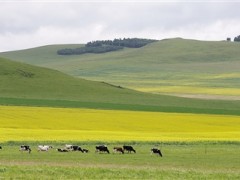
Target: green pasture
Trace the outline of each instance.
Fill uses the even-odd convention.
[[[240,161],[238,157],[240,156],[240,148],[239,143],[223,142],[201,142],[193,143],[175,142],[170,143],[152,142],[147,143],[129,142],[124,142],[132,145],[136,150],[137,154],[114,154],[111,149],[115,146],[121,146],[124,144],[119,142],[107,143],[110,154],[101,154],[95,153],[95,145],[99,144],[104,142],[70,142],[90,150],[90,154],[85,154],[78,152],[59,153],[54,149],[64,147],[67,142],[10,142],[2,144],[3,148],[0,152],[0,178],[19,179],[25,178],[30,179],[68,179],[66,178],[75,179],[125,179],[188,179],[240,179]],[[55,148],[47,152],[37,152],[37,144],[51,143]],[[18,151],[20,144],[28,143],[32,148],[32,154]],[[153,147],[157,147],[161,149],[163,157],[156,155],[151,155],[149,150]]]
[[[220,41],[204,41],[188,40],[178,38],[159,41],[140,48],[133,49],[129,48],[119,51],[101,54],[90,54],[66,56],[61,56],[56,53],[58,49],[75,47],[83,45],[55,45],[10,52],[0,53],[0,57],[5,57],[13,60],[58,70],[76,77],[100,81],[105,81],[109,83],[147,92],[160,93],[185,94],[202,94],[223,95],[228,96],[232,95],[239,96],[240,78],[239,70],[240,66],[239,56],[240,58],[239,43]]]
[[[16,105],[37,106],[70,107],[81,107],[97,109],[114,109],[146,111],[178,112],[200,113],[211,114],[228,114],[239,115],[240,101],[220,100],[206,100],[183,98],[164,95],[150,94],[132,90],[102,82],[90,81],[70,76],[55,70],[33,66],[27,64],[11,61],[6,59],[0,58],[0,105]]]

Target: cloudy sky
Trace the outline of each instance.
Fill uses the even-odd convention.
[[[28,48],[50,44],[79,43],[85,43],[92,40],[108,39],[132,37],[160,39],[178,37],[202,40],[223,40],[227,37],[234,37],[240,34],[240,1],[202,1],[196,0],[182,1],[138,0],[124,0],[120,1],[108,0],[103,1],[99,0],[92,1],[68,0],[38,0],[32,1],[28,0],[0,0],[0,52],[5,51]]]

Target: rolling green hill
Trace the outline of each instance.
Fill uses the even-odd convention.
[[[34,66],[12,61],[6,59],[0,58],[0,104],[5,105],[18,105],[41,106],[64,107],[81,107],[105,109],[117,109],[134,110],[151,111],[174,112],[206,113],[215,114],[231,114],[240,115],[240,101],[203,100],[175,97],[163,95],[157,95],[139,92],[102,82],[95,82],[69,76],[58,71]]]
[[[182,96],[187,95],[191,95],[195,96],[202,95],[209,97],[212,95],[221,95],[227,98],[240,99],[240,75],[239,71],[240,67],[240,43],[228,42],[223,41],[215,42],[188,40],[177,38],[175,39],[162,40],[137,49],[126,48],[120,51],[101,54],[90,54],[66,56],[57,55],[57,50],[64,48],[75,48],[83,45],[54,45],[18,51],[0,53],[0,56],[5,57],[10,59],[44,67],[52,68],[74,76],[92,80],[102,81],[146,92],[163,93],[168,93]]]

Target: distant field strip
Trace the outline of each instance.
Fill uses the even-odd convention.
[[[240,139],[240,120],[239,116],[216,115],[195,114],[147,112],[133,111],[107,110],[95,110],[85,109],[63,108],[33,107],[4,106],[0,106],[0,141],[26,141],[63,140],[71,140],[86,141],[90,140],[99,141],[180,141],[197,141],[208,140],[239,141]]]
[[[239,88],[217,88],[201,87],[183,86],[162,86],[160,87],[132,87],[135,89],[141,91],[157,93],[182,93],[197,94],[216,95],[229,95],[240,96],[240,92]]]

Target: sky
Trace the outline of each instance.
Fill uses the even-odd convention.
[[[93,1],[67,0],[0,0],[0,52],[29,48],[52,44],[80,44],[95,40],[102,40],[118,38],[141,38],[160,39],[180,37],[188,39],[192,39],[212,41],[219,41],[224,40],[228,37],[234,38],[240,34],[240,1],[216,1],[212,0],[208,1],[193,0],[185,1],[178,0],[172,1],[151,0],[147,1],[141,0],[104,0],[106,1],[98,0]]]

